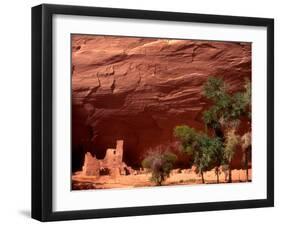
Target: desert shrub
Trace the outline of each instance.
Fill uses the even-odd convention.
[[[174,164],[177,160],[177,156],[169,151],[168,149],[164,150],[164,148],[160,146],[157,147],[153,149],[149,149],[146,156],[142,162],[142,166],[147,169],[152,173],[150,180],[155,183],[157,184],[155,185],[161,186],[163,182],[167,178],[169,177],[170,173],[173,168]]]

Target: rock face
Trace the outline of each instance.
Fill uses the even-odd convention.
[[[209,76],[220,76],[229,84],[228,88],[232,91],[240,90],[243,86],[245,77],[251,78],[251,43],[245,43],[162,39],[80,35],[72,35],[72,124],[73,170],[81,169],[83,162],[83,157],[86,152],[91,152],[100,158],[104,157],[107,148],[115,145],[115,141],[121,139],[125,141],[124,152],[124,160],[130,166],[139,166],[145,152],[148,148],[163,144],[174,143],[173,132],[174,125],[187,124],[199,130],[203,130],[202,112],[211,104],[202,96],[202,85]],[[243,125],[243,130],[248,129],[249,125]],[[237,163],[242,156],[237,155]]]

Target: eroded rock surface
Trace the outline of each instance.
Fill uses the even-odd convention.
[[[77,169],[82,166],[84,154],[89,151],[101,158],[103,157],[107,148],[114,145],[116,140],[121,139],[125,141],[124,152],[124,161],[131,166],[139,165],[144,153],[149,147],[174,142],[173,133],[174,125],[187,124],[201,130],[205,129],[202,119],[202,112],[208,107],[209,103],[202,95],[202,85],[209,76],[222,76],[232,91],[240,90],[243,86],[244,77],[251,78],[251,43],[197,41],[191,40],[174,40],[147,38],[135,38],[100,36],[72,35],[72,86],[73,90],[72,97],[73,103],[72,107],[73,143],[73,166]],[[238,163],[242,156],[238,154],[236,158]],[[248,126],[243,124],[244,129]]]

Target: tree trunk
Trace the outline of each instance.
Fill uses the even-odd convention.
[[[222,139],[223,143],[225,140],[224,134],[221,128],[221,126],[218,127],[214,129],[215,133],[216,136]]]
[[[224,182],[225,181],[226,183],[227,179],[228,176],[226,171],[224,172],[225,178]]]
[[[229,171],[228,175],[229,173],[228,178],[228,183],[232,183],[232,170],[230,164],[229,167]]]
[[[215,172],[216,172],[217,182],[218,184],[219,182],[219,169],[220,168],[216,167]]]
[[[245,151],[245,161],[246,175],[246,181],[248,182],[249,181],[248,168],[248,151]]]
[[[158,178],[158,186],[162,186],[162,183],[164,180],[165,179],[163,175],[160,175],[160,178]]]
[[[203,172],[201,172],[201,177],[203,185],[205,182]]]

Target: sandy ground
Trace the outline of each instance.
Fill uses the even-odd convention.
[[[102,176],[98,177],[92,176],[84,176],[78,172],[72,176],[72,190],[97,189],[122,188],[144,187],[147,186],[155,186],[155,184],[150,181],[151,174],[149,173],[134,175],[122,175],[115,178],[108,176]],[[163,182],[163,186],[172,185],[181,185],[202,184],[201,177],[193,171],[189,170],[184,170],[180,173],[175,170],[171,173],[170,177]],[[241,169],[242,170],[232,170],[232,179],[233,183],[246,182],[246,171]],[[216,178],[215,172],[213,170],[205,173],[204,176],[205,180],[205,184],[210,184],[217,183]],[[225,174],[221,172],[219,179],[221,183],[226,183],[225,178]],[[251,181],[251,169],[249,169],[249,181]]]

